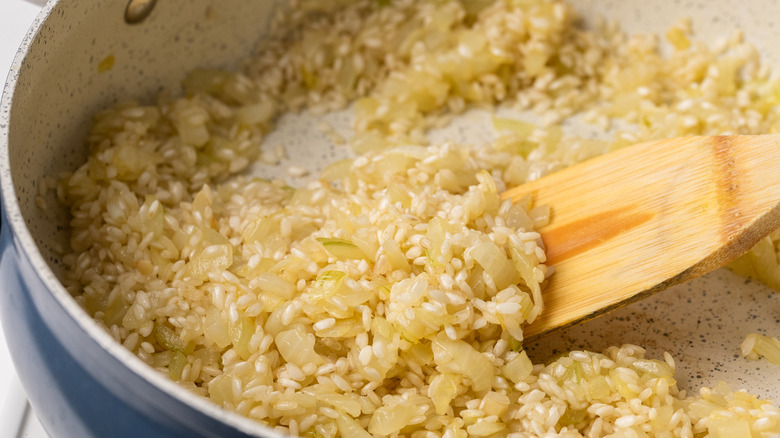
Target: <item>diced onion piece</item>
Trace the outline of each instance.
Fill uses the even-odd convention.
[[[242,107],[236,112],[237,119],[242,123],[249,125],[268,122],[272,120],[276,113],[276,108],[273,102],[266,100],[259,103]]]
[[[678,27],[672,27],[667,31],[665,35],[667,40],[678,50],[684,50],[689,48],[691,44],[684,30]]]
[[[399,185],[391,185],[387,190],[388,199],[394,204],[399,203],[405,208],[409,208],[411,205],[412,198],[409,192],[404,188]]]
[[[350,339],[353,338],[359,334],[365,332],[365,329],[362,323],[362,318],[352,318],[348,319],[339,319],[333,327],[317,330],[317,336],[321,338],[346,338]]]
[[[780,266],[772,238],[766,237],[760,241],[748,252],[730,264],[729,268],[741,275],[749,276],[757,279],[777,290],[780,290]]]
[[[185,346],[184,342],[179,337],[174,330],[165,325],[159,324],[155,326],[154,332],[157,342],[168,350],[180,352],[184,350]]]
[[[460,390],[460,383],[462,378],[459,374],[441,373],[432,379],[428,391],[428,395],[433,401],[436,413],[439,415],[444,415],[449,407],[451,402],[458,394]]]
[[[235,406],[235,401],[233,389],[234,385],[240,385],[240,381],[229,374],[222,374],[217,376],[209,382],[208,386],[209,392],[209,396],[213,402],[221,406],[227,405],[231,406]]]
[[[534,269],[537,265],[537,260],[533,257],[513,246],[512,245],[510,252],[515,268],[525,284],[531,291],[533,299],[533,306],[528,313],[526,317],[528,322],[533,322],[538,315],[543,311],[543,302],[541,288],[535,274]]]
[[[194,256],[186,266],[186,274],[197,281],[205,281],[208,277],[209,273],[215,273],[226,269],[232,265],[233,261],[233,251],[231,245],[212,245],[203,249],[201,252]]]
[[[491,388],[494,375],[493,370],[493,366],[490,360],[467,343],[459,340],[452,340],[441,334],[432,341],[432,348],[436,365],[441,372],[447,372],[459,374],[470,379],[472,388],[477,392],[485,391]]]
[[[491,174],[485,170],[481,170],[476,176],[477,180],[479,181],[478,188],[483,193],[485,205],[484,210],[484,214],[496,215],[501,201],[497,189],[495,182]]]
[[[242,239],[245,243],[250,243],[263,240],[269,235],[279,230],[279,221],[275,218],[267,217],[263,217],[248,223],[241,235]]]
[[[488,416],[493,416],[500,417],[507,411],[511,401],[507,395],[493,391],[489,391],[482,399],[479,406],[479,410],[483,412]]]
[[[315,339],[314,335],[306,332],[304,328],[299,326],[294,329],[283,331],[277,334],[275,338],[275,342],[280,353],[287,362],[292,363],[300,367],[309,364],[320,365],[324,360],[314,351]]]
[[[563,426],[568,426],[575,425],[583,421],[587,415],[587,409],[575,409],[570,406],[568,406],[563,414],[558,421],[558,425]]]
[[[358,246],[347,240],[335,238],[316,238],[330,254],[341,259],[367,259],[366,255]]]
[[[165,210],[163,206],[159,203],[155,197],[151,195],[146,195],[144,203],[144,207],[148,215],[144,224],[144,232],[153,232],[156,238],[159,239],[162,235],[164,230]],[[154,204],[156,209],[152,213],[148,213]]]
[[[364,256],[363,258],[368,261],[374,263],[376,255],[380,247],[380,244],[375,233],[368,228],[360,228],[351,236],[353,244],[359,248]]]
[[[570,382],[577,384],[579,384],[581,380],[583,372],[582,367],[579,361],[572,361],[566,366],[566,370],[561,379],[561,383],[565,383]]]
[[[406,257],[400,248],[397,242],[391,239],[387,239],[382,244],[382,248],[393,269],[401,270],[406,272],[410,271],[411,267]]]
[[[702,399],[694,400],[688,407],[688,411],[693,417],[700,418],[704,418],[709,416],[713,413],[724,408],[725,406],[713,403],[710,401]]]
[[[506,363],[503,368],[504,375],[512,381],[512,382],[517,383],[523,382],[531,373],[533,369],[533,365],[531,361],[528,357],[525,351],[521,351],[518,355],[515,356]]]
[[[708,422],[707,428],[712,438],[751,438],[752,436],[749,423],[745,419],[729,418],[710,419]]]
[[[345,437],[366,438],[371,438],[371,434],[367,432],[352,418],[344,414],[340,414],[336,419],[336,423],[338,427],[341,436]]]
[[[297,291],[295,285],[279,277],[278,275],[266,272],[253,279],[252,284],[257,286],[264,292],[271,293],[287,300],[291,300]]]
[[[626,399],[636,398],[640,393],[634,389],[630,384],[631,382],[626,381],[618,370],[617,368],[610,370],[609,374],[615,388],[620,395]]]
[[[335,270],[329,270],[319,274],[310,290],[309,290],[307,294],[310,300],[320,300],[331,296],[339,292],[347,276],[347,274],[341,271]]]
[[[231,343],[231,340],[226,321],[222,318],[220,310],[214,307],[209,307],[206,312],[204,328],[204,337],[207,344],[213,344],[222,349]]]
[[[651,426],[656,429],[661,430],[669,425],[672,417],[674,413],[674,408],[670,405],[661,405],[656,408],[656,416],[651,421]]]
[[[372,319],[371,329],[372,333],[376,336],[381,336],[387,339],[392,339],[395,331],[390,323],[384,318],[377,316]]]
[[[380,435],[389,435],[398,432],[410,422],[417,414],[417,406],[398,399],[394,399],[375,410],[368,425],[368,430],[371,434]]]
[[[426,250],[426,253],[431,263],[434,267],[438,267],[442,266],[450,260],[444,260],[441,248],[446,237],[443,221],[440,217],[435,217],[429,221],[427,229],[426,236],[429,242],[429,246]]]
[[[244,316],[230,326],[230,335],[234,350],[243,360],[248,360],[251,355],[249,348],[249,343],[255,332],[255,326],[252,318]]]
[[[467,427],[467,431],[470,436],[490,436],[495,434],[501,431],[506,427],[504,423],[500,423],[495,421],[490,421],[483,419],[478,419],[477,422]]]
[[[534,224],[534,228],[539,228],[546,225],[550,223],[551,217],[551,207],[547,205],[535,206],[530,212],[529,210],[529,217],[533,220]]]
[[[609,384],[604,376],[600,375],[597,375],[587,380],[588,388],[588,392],[590,396],[593,400],[598,400],[604,398],[609,397],[612,392]]]
[[[122,297],[121,295],[118,295],[110,305],[106,309],[104,312],[104,316],[103,320],[109,327],[120,322],[125,316],[130,306]]]
[[[674,377],[674,369],[672,368],[665,362],[657,360],[637,359],[630,366],[637,371],[647,373],[655,377],[661,377],[665,376],[670,377]]]
[[[345,412],[352,417],[358,417],[361,412],[361,406],[360,402],[343,394],[335,393],[320,393],[315,396],[320,400],[331,405],[336,408]]]
[[[201,92],[212,94],[216,94],[220,92],[231,74],[224,71],[213,69],[205,69],[201,68],[191,71],[183,81],[182,85],[185,91],[188,95],[192,95]]]
[[[521,205],[513,204],[506,215],[506,225],[514,229],[528,231],[533,229],[534,225],[533,220],[529,216],[527,211]]]
[[[493,116],[493,126],[496,131],[509,131],[523,138],[525,138],[531,135],[537,127],[533,124],[519,120],[513,119],[501,118]]]
[[[205,122],[211,117],[206,110],[197,106],[188,106],[175,112],[174,123],[182,143],[188,145],[199,147],[206,145],[210,138],[210,134]]]
[[[120,143],[114,150],[114,154],[111,163],[117,171],[117,179],[122,180],[129,181],[137,179],[144,171],[148,167],[152,167],[161,162],[162,158],[154,152],[145,150],[134,146],[128,143]]]
[[[329,182],[340,180],[349,174],[352,166],[353,160],[349,159],[345,159],[343,160],[339,160],[331,163],[324,168],[320,175],[320,179]]]
[[[470,254],[493,279],[498,290],[502,290],[511,284],[517,283],[519,279],[518,272],[512,262],[508,259],[504,250],[500,248],[489,239],[483,239],[476,246],[471,249]]]
[[[758,356],[766,358],[770,362],[774,364],[780,365],[780,339],[768,336],[757,334],[749,334],[745,339],[741,345],[743,355],[751,359],[751,353]]]
[[[175,351],[172,355],[170,363],[168,367],[169,371],[169,375],[172,380],[177,381],[181,380],[184,366],[188,363],[186,356],[180,351]]]

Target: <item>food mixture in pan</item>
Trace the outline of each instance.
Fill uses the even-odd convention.
[[[737,34],[712,46],[693,39],[690,22],[678,22],[664,35],[628,35],[608,24],[585,30],[565,2],[536,0],[365,0],[294,3],[262,50],[238,73],[204,69],[187,74],[181,95],[163,94],[153,106],[127,102],[97,114],[89,139],[89,160],[60,183],[57,193],[73,214],[66,286],[90,314],[138,358],[199,395],[284,433],[314,437],[408,436],[421,437],[508,436],[683,436],[747,437],[780,434],[780,410],[769,402],[721,384],[690,395],[677,387],[673,357],[649,358],[639,346],[612,347],[603,352],[572,351],[547,364],[533,364],[523,349],[523,325],[543,312],[543,289],[549,274],[543,244],[534,229],[550,219],[550,207],[500,201],[501,191],[591,157],[640,141],[682,135],[775,132],[780,126],[780,88],[754,49]],[[255,161],[274,163],[285,153],[262,144],[279,117],[290,112],[324,113],[351,107],[355,130],[347,139],[323,124],[323,135],[354,150],[354,158],[330,163],[313,182],[299,187],[241,174]],[[487,146],[430,141],[426,134],[471,108],[530,111],[533,120],[494,117],[495,141]],[[773,235],[736,263],[734,269],[778,288],[780,277]],[[744,343],[745,354],[780,361],[780,342],[757,334]],[[601,140],[566,135],[560,125],[573,118],[599,128]],[[307,170],[293,166],[291,176],[302,176]]]

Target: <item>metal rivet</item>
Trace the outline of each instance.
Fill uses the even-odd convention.
[[[156,5],[156,0],[130,0],[127,5],[125,12],[125,21],[129,24],[136,24],[141,22],[147,18]]]

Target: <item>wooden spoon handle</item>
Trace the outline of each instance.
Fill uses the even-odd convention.
[[[519,199],[530,194],[537,205],[551,205],[553,215],[550,224],[539,229],[548,254],[548,263],[556,268],[544,294],[544,313],[524,330],[530,337],[591,318],[722,266],[738,257],[780,225],[780,134],[754,136],[724,136],[675,138],[640,144],[581,163],[549,176],[504,192],[503,198]]]

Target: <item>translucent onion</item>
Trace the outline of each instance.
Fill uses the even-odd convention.
[[[469,253],[493,279],[498,290],[502,290],[511,284],[516,284],[519,280],[519,274],[513,263],[508,259],[504,250],[500,248],[488,238],[479,241],[481,242],[471,249]]]
[[[449,408],[450,404],[460,391],[461,387],[460,383],[462,379],[461,375],[448,373],[442,373],[435,376],[431,382],[428,391],[428,395],[433,401],[436,413],[443,416]]]
[[[394,398],[391,402],[379,407],[373,414],[369,423],[368,430],[371,434],[386,436],[398,432],[408,424],[417,414],[417,406],[407,402],[398,398]]]
[[[196,281],[201,282],[205,281],[208,277],[209,273],[216,273],[226,269],[232,265],[233,261],[233,248],[229,245],[212,245],[205,248],[199,253],[194,256],[186,266],[186,275],[192,278]]]
[[[382,244],[382,248],[393,269],[401,270],[405,272],[410,272],[411,267],[406,257],[395,240],[391,239],[387,239]]]
[[[725,419],[712,420],[708,422],[707,428],[711,438],[750,438],[753,436],[750,429],[750,425],[748,421],[744,419],[728,418],[723,418]]]
[[[348,240],[335,238],[316,238],[330,254],[340,259],[367,259],[366,254],[356,245]]]
[[[206,312],[204,328],[204,337],[207,345],[214,344],[220,349],[224,348],[231,343],[231,340],[226,319],[222,318],[221,311],[214,307],[209,307]]]
[[[525,351],[522,351],[516,355],[505,364],[503,368],[503,372],[505,376],[515,383],[524,382],[526,378],[530,375],[533,369],[533,365],[531,361],[528,357]]]
[[[298,326],[295,329],[283,331],[277,334],[275,338],[276,345],[281,355],[287,362],[292,363],[300,367],[310,364],[320,365],[325,361],[314,351],[315,339],[313,333],[307,333],[303,327]]]
[[[343,414],[339,414],[336,418],[336,422],[341,436],[345,437],[366,438],[371,438],[371,434],[367,432],[352,418],[348,416]]]
[[[774,364],[780,365],[780,339],[768,336],[757,334],[749,334],[745,339],[741,345],[741,348],[743,355],[749,358],[756,359],[759,357],[763,357]]]
[[[474,390],[478,392],[485,391],[491,388],[494,375],[492,363],[486,356],[476,350],[466,342],[458,340],[452,340],[441,334],[432,341],[432,348],[436,365],[439,371],[459,374],[471,380],[471,385]]]

